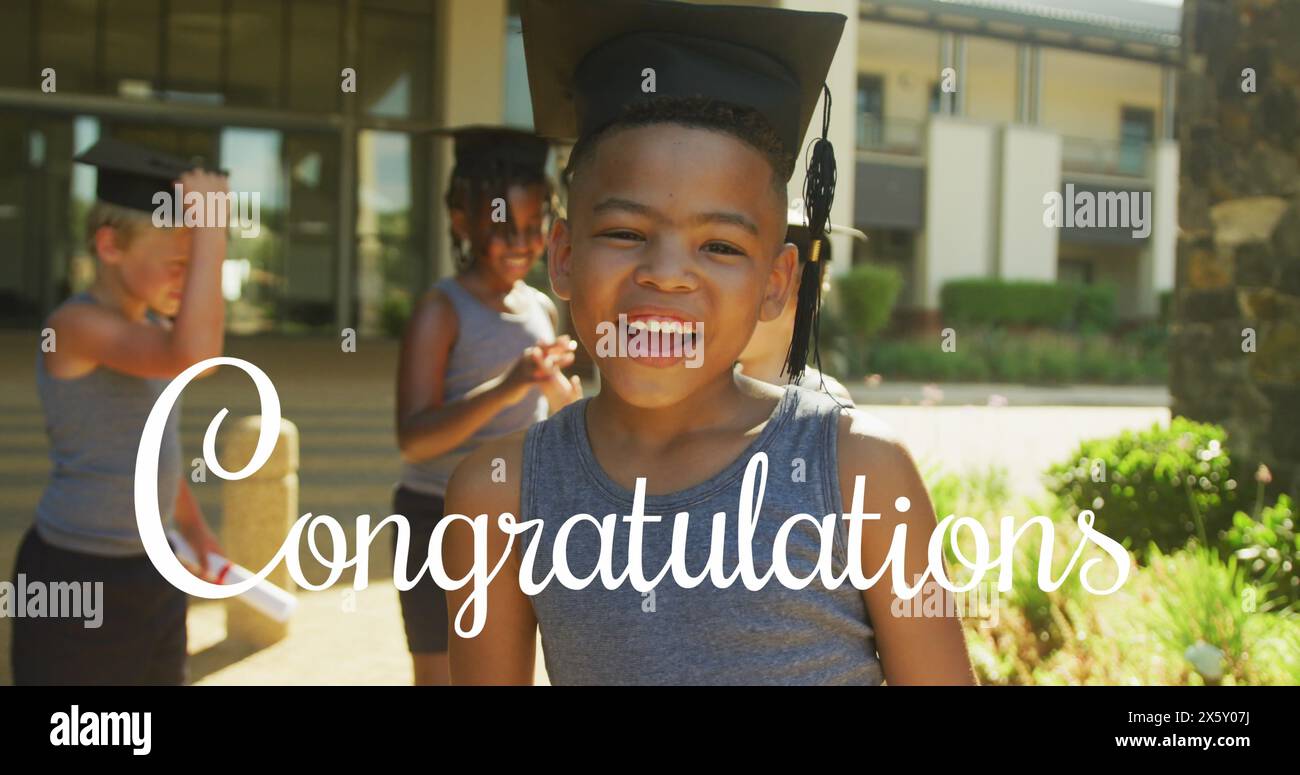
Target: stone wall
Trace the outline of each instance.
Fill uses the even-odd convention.
[[[1300,494],[1300,0],[1183,0],[1183,67],[1178,80],[1178,134],[1181,156],[1177,272],[1170,345],[1173,413],[1226,426],[1235,458],[1244,464],[1267,463],[1279,490]]]

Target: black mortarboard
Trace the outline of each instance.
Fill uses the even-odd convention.
[[[198,165],[152,149],[110,138],[103,138],[73,160],[97,167],[96,196],[100,201],[150,213],[159,206],[154,200],[157,192],[171,193],[174,184],[181,176]]]
[[[843,15],[746,6],[714,6],[652,0],[523,0],[520,10],[535,127],[539,135],[564,139],[583,137],[614,121],[627,105],[659,96],[708,97],[756,109],[774,129],[790,153],[797,156],[846,20]],[[644,68],[655,70],[655,93],[643,93]]]
[[[820,94],[825,94],[820,137],[813,142],[806,164],[804,195],[810,240],[818,244],[827,232],[835,184],[835,159],[828,137],[831,96],[824,83],[846,20],[844,15],[762,7],[702,5],[661,0],[522,0],[520,12],[536,131],[543,136],[567,139],[587,137],[616,121],[629,105],[664,97],[703,97],[756,110],[774,130],[789,154],[796,156]],[[803,373],[810,344],[819,363],[815,334],[819,319],[821,261],[806,261],[804,267],[786,370],[795,379]],[[649,67],[654,73],[654,92],[645,92]]]
[[[450,136],[454,141],[455,166],[452,177],[488,178],[509,170],[520,170],[540,176],[544,174],[550,146],[547,140],[530,132],[505,127],[484,125],[475,125],[455,128],[435,130],[432,134]]]

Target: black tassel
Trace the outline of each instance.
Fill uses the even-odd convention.
[[[832,144],[828,139],[831,103],[831,95],[828,87],[823,84],[824,101],[821,137],[814,140],[807,160],[804,193],[804,211],[810,234],[810,253],[802,268],[793,332],[785,370],[790,379],[797,382],[805,369],[811,344],[817,369],[822,370],[818,343],[822,269],[828,244],[826,236],[836,181],[836,166]]]

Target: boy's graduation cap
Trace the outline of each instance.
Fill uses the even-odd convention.
[[[103,138],[73,160],[98,168],[96,196],[100,201],[150,213],[158,207],[154,199],[156,192],[172,192],[174,183],[185,173],[200,166],[174,156],[141,146],[111,138]]]
[[[521,170],[538,175],[544,174],[550,147],[547,140],[533,133],[507,127],[487,125],[470,125],[461,127],[433,130],[432,135],[451,137],[454,141],[455,168],[452,177],[485,178],[500,174],[507,170]]]
[[[721,6],[651,0],[523,0],[520,12],[535,124],[539,135],[564,139],[588,137],[615,122],[629,105],[665,97],[701,97],[752,109],[767,121],[791,155],[797,156],[820,94],[825,93],[821,136],[812,145],[804,191],[811,237],[819,241],[827,230],[835,179],[834,154],[826,137],[829,127],[830,93],[823,84],[846,20],[843,15],[747,6]],[[787,371],[794,377],[803,371],[819,304],[818,282],[814,279],[801,285]],[[654,72],[654,92],[643,91],[649,68]],[[805,275],[819,274],[817,262],[809,260],[804,268]]]

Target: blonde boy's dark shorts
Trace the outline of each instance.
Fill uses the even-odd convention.
[[[98,615],[99,627],[86,628],[86,619],[71,617],[17,617],[12,620],[12,666],[15,685],[184,685],[187,681],[187,596],[160,575],[147,555],[112,557],[87,554],[56,547],[43,540],[33,526],[24,536],[15,563],[14,582],[16,590],[20,573],[26,585],[78,582],[103,582]]]
[[[409,651],[413,653],[445,653],[448,648],[448,609],[445,591],[425,572],[411,589],[399,592],[400,602]],[[399,486],[394,493],[392,513],[404,515],[410,527],[406,578],[412,578],[421,571],[427,560],[427,552],[434,527],[444,515],[444,500],[440,497],[416,492]],[[393,530],[394,555],[396,559],[396,531]]]

